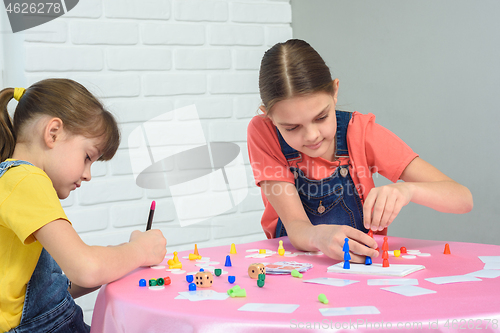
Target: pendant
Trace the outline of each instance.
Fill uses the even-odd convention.
[[[322,205],[322,201],[320,201],[318,209],[317,208],[318,213],[322,214],[323,213],[325,212],[326,208]]]

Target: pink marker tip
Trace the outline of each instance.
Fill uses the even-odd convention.
[[[151,206],[150,210],[151,208],[151,210],[155,210],[155,206],[156,204],[154,200],[153,199]]]

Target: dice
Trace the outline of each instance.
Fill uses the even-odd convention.
[[[258,279],[259,274],[265,274],[265,266],[261,263],[253,263],[255,264],[251,264],[248,269],[248,275],[253,279]]]
[[[196,273],[194,281],[195,281],[197,287],[205,288],[210,287],[212,286],[213,280],[213,276],[211,272],[207,271],[202,271],[204,272],[200,272]]]

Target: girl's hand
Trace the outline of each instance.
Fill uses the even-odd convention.
[[[153,229],[143,232],[136,230],[131,233],[130,239],[130,243],[136,244],[139,252],[140,250],[144,257],[144,260],[142,266],[146,266],[155,265],[160,263],[164,260],[166,253],[166,240],[161,231],[157,229]]]
[[[365,228],[375,231],[381,231],[388,227],[399,213],[402,207],[406,205],[411,201],[413,195],[412,184],[402,182],[378,187],[371,189],[363,205],[364,223]]]
[[[309,231],[313,234],[310,235],[313,245],[330,258],[338,260],[344,260],[344,256],[343,247],[345,242],[345,238],[349,239],[349,247],[351,258],[350,262],[360,263],[364,263],[366,255],[375,258],[380,254],[375,249],[377,248],[377,244],[373,238],[362,232],[349,226],[343,225],[317,225],[311,227]]]

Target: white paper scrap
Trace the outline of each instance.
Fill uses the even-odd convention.
[[[500,263],[500,256],[479,256],[479,259],[484,263],[488,263],[493,262]]]
[[[459,275],[455,276],[446,276],[438,277],[428,278],[424,279],[435,284],[444,284],[462,282],[478,281],[482,281],[482,280],[473,276],[469,275]]]
[[[466,274],[467,275],[469,275],[480,278],[496,278],[500,276],[500,270],[490,270],[484,269],[478,271]]]
[[[219,293],[209,289],[205,290],[199,290],[193,291],[179,292],[180,297],[179,295],[174,299],[187,299],[191,301],[214,300],[224,300],[228,298],[230,296],[226,293]]]
[[[490,270],[494,269],[495,270],[499,270],[500,268],[500,262],[488,262],[484,265],[483,269],[487,269]]]
[[[380,314],[380,311],[374,306],[358,306],[356,307],[349,307],[327,308],[320,308],[319,310],[323,316],[333,316],[356,315]]]
[[[436,293],[436,291],[412,285],[399,285],[401,286],[397,286],[382,288],[380,289],[384,290],[399,294],[405,296],[416,296],[429,294]]]

